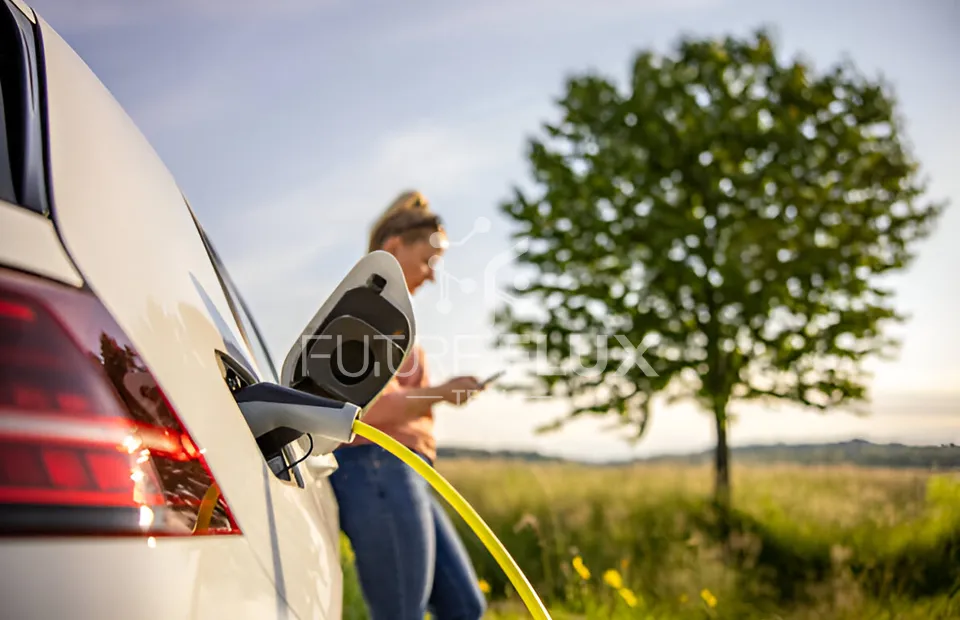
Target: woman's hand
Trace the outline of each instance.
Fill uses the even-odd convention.
[[[476,393],[484,389],[481,383],[476,377],[470,376],[459,376],[451,379],[439,385],[434,388],[443,401],[459,406],[465,404]]]
[[[485,386],[476,378],[472,376],[460,376],[451,379],[443,383],[429,387],[411,388],[393,392],[385,397],[391,399],[391,407],[397,408],[402,407],[404,418],[409,419],[416,418],[430,414],[432,408],[438,401],[449,403],[456,406],[461,406],[465,404],[478,392],[483,390]],[[381,405],[379,401],[375,406]]]

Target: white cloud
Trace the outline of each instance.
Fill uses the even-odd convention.
[[[206,80],[198,75],[190,78],[177,89],[154,93],[149,97],[145,97],[132,108],[131,115],[135,117],[138,124],[157,134],[167,131],[198,125],[222,112],[230,102],[230,93],[219,87],[215,81]]]
[[[129,0],[34,0],[29,3],[39,15],[58,29],[81,31],[99,30],[126,26],[147,24],[157,19],[206,20],[250,22],[281,18],[326,8],[337,3],[337,0],[215,0],[161,0],[157,1]]]
[[[271,203],[234,213],[219,226],[218,237],[235,241],[229,250],[225,249],[238,279],[253,290],[262,291],[264,287],[275,288],[281,280],[289,280],[319,257],[341,250],[358,259],[365,250],[366,232],[370,224],[395,195],[406,188],[419,188],[434,200],[470,181],[472,175],[499,160],[498,145],[484,138],[483,133],[430,123],[424,123],[386,136],[363,157],[345,162],[324,171],[320,179]]]
[[[475,176],[503,164],[504,151],[499,112],[513,112],[517,109],[484,102],[476,115],[467,110],[457,117],[470,116],[475,120],[467,124],[450,119],[443,122],[419,122],[386,135],[363,154],[322,169],[318,179],[266,204],[236,206],[229,212],[200,217],[255,314],[272,353],[280,360],[301,327],[357,260],[365,253],[367,232],[371,223],[399,191],[411,188],[421,189],[435,204],[443,204],[475,183]]]
[[[470,107],[442,120],[421,120],[384,135],[360,156],[341,161],[334,166],[315,165],[320,177],[265,204],[234,205],[222,218],[205,225],[217,239],[229,240],[232,246],[219,249],[236,272],[234,278],[261,293],[264,287],[274,288],[278,278],[293,279],[294,275],[319,257],[327,257],[341,250],[351,254],[347,262],[352,265],[366,249],[366,237],[369,226],[399,192],[411,188],[422,190],[435,205],[443,204],[449,195],[462,192],[486,171],[508,163],[513,151],[514,130],[536,115],[543,103],[523,93],[477,101]]]
[[[401,43],[437,37],[442,38],[454,38],[462,33],[496,35],[514,32],[529,32],[532,26],[538,31],[563,29],[571,25],[581,28],[585,26],[663,12],[680,12],[695,9],[702,9],[721,4],[722,0],[597,0],[590,2],[579,0],[528,0],[520,3],[510,0],[494,0],[480,3],[471,2],[449,3],[445,10],[432,11],[430,17],[418,19],[414,27],[396,28],[387,37],[391,42]]]

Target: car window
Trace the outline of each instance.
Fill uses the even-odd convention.
[[[45,163],[44,159],[36,44],[33,26],[21,11],[6,3],[0,3],[0,199],[42,214],[48,213]]]

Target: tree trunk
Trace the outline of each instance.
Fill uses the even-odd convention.
[[[732,549],[730,545],[732,524],[731,515],[731,500],[729,454],[729,448],[727,438],[728,423],[726,413],[726,400],[717,400],[714,405],[717,436],[717,444],[715,452],[715,477],[714,502],[719,538],[722,543],[723,554],[726,562],[730,562],[732,558]]]
[[[725,404],[717,403],[715,411],[717,438],[717,444],[715,452],[715,478],[714,499],[717,506],[725,513],[730,507],[729,448],[727,440],[727,427],[726,408]]]

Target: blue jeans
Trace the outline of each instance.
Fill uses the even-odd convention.
[[[338,449],[335,454],[340,466],[330,478],[339,506],[340,523],[353,548],[360,585],[372,620],[422,620],[428,610],[436,620],[477,620],[484,615],[486,603],[468,555],[451,521],[431,492],[429,484],[406,464],[379,446],[362,445]]]

